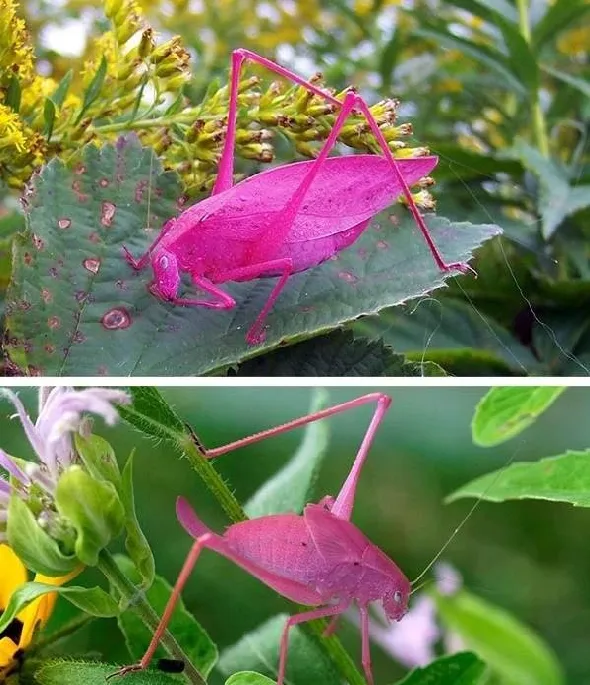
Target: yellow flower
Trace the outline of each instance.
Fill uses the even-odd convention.
[[[0,15],[3,29],[0,33],[0,73],[17,75],[21,79],[30,78],[33,74],[33,51],[23,19],[17,17],[17,3],[13,0],[0,0]]]
[[[590,39],[590,25],[585,24],[565,32],[560,35],[557,42],[557,49],[563,54],[573,57],[577,55],[581,55],[587,52]]]
[[[11,623],[8,627],[0,636],[0,676],[4,673],[9,673],[15,668],[22,653],[30,644],[37,630],[43,627],[47,622],[53,611],[57,597],[57,593],[48,593],[31,602]],[[27,581],[27,570],[19,558],[7,544],[0,544],[0,614],[6,609],[12,595],[17,588]],[[56,586],[64,584],[80,572],[81,567],[66,576],[56,577],[49,577],[38,574],[34,577],[35,581]]]

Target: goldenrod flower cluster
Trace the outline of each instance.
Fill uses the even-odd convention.
[[[8,30],[0,43],[0,178],[11,187],[21,188],[35,168],[55,155],[72,163],[86,143],[103,144],[132,131],[160,155],[166,167],[179,172],[188,195],[208,190],[213,184],[227,127],[228,86],[210,87],[200,103],[190,103],[184,88],[191,77],[190,55],[179,35],[162,41],[146,20],[138,0],[104,0],[103,10],[111,29],[90,41],[80,73],[66,70],[60,82],[36,74],[32,48],[22,19],[17,16],[16,0],[0,0],[0,17],[7,19]],[[236,154],[244,159],[267,163],[275,157],[274,134],[279,130],[299,154],[313,158],[330,131],[336,116],[334,106],[298,86],[269,80],[263,85],[256,69],[250,75],[246,73],[240,87]],[[427,154],[426,148],[409,148],[403,140],[412,133],[410,124],[396,125],[397,102],[388,99],[373,106],[372,111],[394,153],[401,157]],[[355,117],[344,127],[340,140],[354,149],[378,151],[368,125],[360,117]],[[422,190],[415,197],[423,204],[430,204],[428,193]],[[312,2],[307,9],[313,13],[317,10]]]

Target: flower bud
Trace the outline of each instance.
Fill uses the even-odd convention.
[[[153,36],[153,31],[150,26],[143,31],[138,48],[138,54],[141,58],[145,58],[149,56],[155,48],[155,42]]]
[[[108,545],[110,541],[121,533],[124,524],[125,512],[113,482],[93,478],[81,466],[73,465],[62,474],[58,482],[55,497],[58,512],[71,523],[77,533],[74,547],[76,556],[84,565],[97,565],[99,552]]]

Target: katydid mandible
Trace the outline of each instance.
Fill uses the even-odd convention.
[[[331,632],[339,615],[355,601],[361,613],[362,662],[368,685],[373,685],[369,643],[369,623],[368,604],[380,600],[389,619],[399,621],[405,615],[412,585],[395,563],[377,547],[350,521],[359,477],[378,427],[391,403],[391,397],[380,393],[373,393],[313,413],[273,428],[214,449],[200,448],[207,458],[214,458],[272,436],[362,405],[375,402],[377,406],[350,471],[337,497],[326,496],[319,503],[306,505],[302,515],[289,513],[265,516],[230,525],[222,535],[216,534],[202,523],[186,500],[180,497],[177,502],[177,515],[182,526],[195,540],[182,568],[160,623],[141,662],[120,669],[118,676],[147,668],[170,619],[179,596],[203,548],[213,550],[232,561],[282,595],[294,601],[314,608],[290,617],[287,621],[281,638],[277,685],[283,685],[286,671],[289,629],[294,625],[322,617],[334,617],[326,632]],[[439,553],[419,578],[432,566]]]
[[[373,216],[403,196],[440,270],[469,271],[467,263],[446,263],[436,246],[408,188],[436,167],[438,158],[431,156],[396,161],[379,126],[364,100],[353,91],[348,91],[343,101],[268,59],[242,48],[232,52],[227,131],[220,159],[219,170],[211,195],[168,221],[145,254],[137,260],[124,248],[126,259],[137,271],[151,264],[154,277],[149,290],[158,298],[178,305],[225,309],[233,309],[237,302],[218,285],[226,282],[247,281],[257,278],[280,277],[246,336],[247,343],[253,345],[264,341],[264,321],[291,275],[317,266],[353,243],[368,226]],[[234,185],[233,180],[240,73],[245,60],[251,60],[296,83],[330,104],[339,113],[332,129],[316,159],[283,165],[252,176]],[[365,154],[328,157],[348,117],[353,111],[364,115],[383,155]],[[210,295],[207,300],[178,297],[181,272],[188,272],[195,286]]]

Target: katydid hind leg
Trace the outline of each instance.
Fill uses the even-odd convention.
[[[385,138],[367,104],[362,97],[357,96],[355,104],[362,112],[385,157],[390,164],[393,172],[401,186],[410,211],[416,224],[420,230],[438,267],[443,271],[457,270],[464,273],[469,272],[476,273],[467,263],[462,262],[446,263],[433,239],[423,217],[415,203],[410,189],[389,147]]]
[[[318,420],[332,416],[366,404],[376,403],[376,407],[368,428],[364,436],[351,469],[336,499],[331,498],[322,500],[324,504],[329,504],[330,509],[334,515],[347,520],[351,517],[356,489],[362,469],[379,426],[392,402],[391,397],[383,393],[370,393],[354,399],[314,412],[272,428],[265,430],[216,448],[202,449],[206,458],[216,458],[240,448],[257,443],[267,438],[287,432]]]
[[[418,209],[412,196],[411,191],[377,123],[364,100],[357,95],[355,106],[359,107],[366,119],[385,157],[391,165],[392,170],[401,186],[410,211],[428,246],[438,267],[443,271],[456,270],[463,272],[474,271],[468,264],[461,262],[449,263],[445,262],[443,257],[437,247],[423,218]],[[244,49],[240,49],[234,52],[239,53],[239,63],[241,64],[245,58],[251,60],[300,85],[339,108],[343,106],[343,102],[304,79],[293,72],[253,52]]]
[[[330,606],[317,608],[291,616],[286,622],[283,631],[280,644],[279,663],[277,685],[283,685],[286,671],[288,648],[289,633],[291,628],[295,625],[321,618],[336,616],[344,613],[350,604],[349,600]]]

